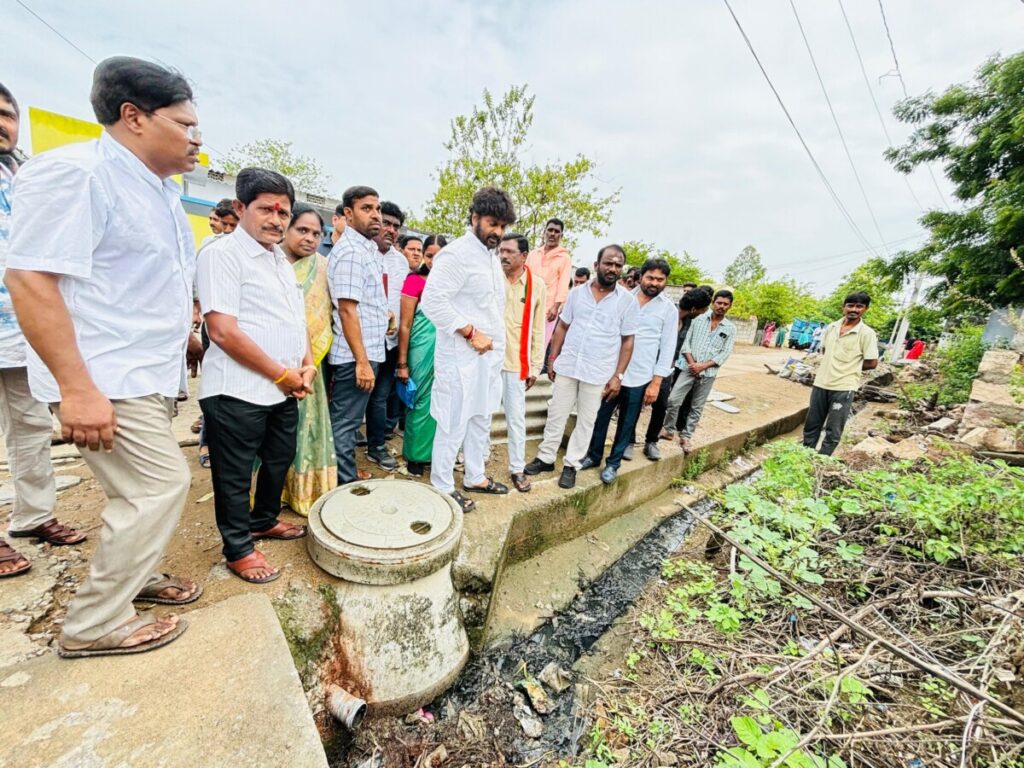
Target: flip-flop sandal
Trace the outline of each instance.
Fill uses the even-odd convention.
[[[211,461],[209,453],[200,453],[198,456],[198,462],[201,467],[209,469],[211,465]]]
[[[509,490],[508,487],[501,483],[495,482],[492,478],[488,477],[486,486],[481,487],[475,486],[463,486],[463,490],[467,492],[498,495],[508,494]]]
[[[132,600],[144,602],[171,605],[184,605],[197,601],[204,591],[202,585],[196,583],[196,592],[186,599],[180,599],[161,597],[160,593],[169,588],[175,588],[182,592],[187,592],[187,586],[182,578],[165,573],[162,579],[143,588]]]
[[[270,568],[264,556],[259,550],[255,550],[245,557],[235,561],[228,561],[226,564],[228,569],[242,580],[254,584],[263,584],[271,582],[280,577],[281,573],[280,571],[261,578],[243,576],[243,572],[249,570],[259,568]]]
[[[307,534],[307,530],[306,526],[300,525],[295,525],[282,521],[278,521],[272,528],[258,532],[255,531],[251,532],[253,540],[267,539],[280,540],[294,540],[304,538]]]
[[[35,538],[55,546],[76,545],[86,540],[87,536],[71,527],[58,522],[55,518],[51,519],[36,527],[25,531],[17,531],[9,530],[8,535],[13,538]]]
[[[24,566],[11,571],[0,573],[0,578],[11,577],[22,574],[31,569],[32,565],[25,556],[10,546],[7,542],[0,538],[0,563],[9,562],[16,562],[20,560],[24,561]]]
[[[466,498],[458,491],[452,491],[449,495],[458,503],[461,508],[463,513],[467,513],[472,511],[477,507],[474,501]]]
[[[58,644],[58,655],[63,658],[80,658],[94,656],[137,654],[147,652],[164,646],[176,640],[188,627],[188,622],[180,618],[174,629],[158,638],[141,644],[129,647],[121,647],[122,643],[139,629],[157,622],[157,618],[151,614],[140,615],[81,649],[71,649]]]

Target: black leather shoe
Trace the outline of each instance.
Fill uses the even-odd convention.
[[[589,456],[585,456],[580,463],[578,470],[582,471],[597,467],[599,462],[594,462]]]
[[[559,487],[565,489],[570,489],[574,487],[576,483],[576,469],[569,466],[565,466],[562,471],[561,475],[558,482]]]
[[[536,475],[545,472],[552,472],[555,468],[555,464],[545,462],[538,458],[535,458],[526,465],[523,472],[527,475]]]

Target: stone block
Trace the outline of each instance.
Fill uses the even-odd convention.
[[[1012,453],[1020,450],[1020,446],[1013,431],[1009,429],[996,427],[975,427],[960,438],[961,442],[980,450],[995,451],[1005,453]]]
[[[1014,425],[1024,422],[1024,405],[1011,402],[971,402],[965,409],[961,425],[961,430],[968,431],[976,427]]]
[[[915,461],[921,458],[927,454],[927,441],[916,437],[909,437],[899,442],[889,445],[887,453],[897,459]]]
[[[868,437],[855,445],[846,452],[846,457],[848,460],[861,461],[868,461],[880,459],[890,451],[892,444],[884,439],[877,437]]]
[[[927,431],[932,432],[936,432],[946,434],[954,432],[957,424],[956,420],[950,417],[943,417],[932,423],[927,426]]]
[[[985,352],[979,366],[977,377],[983,382],[998,385],[1004,385],[1008,383],[1013,369],[1020,361],[1020,354],[1014,350],[996,349]]]

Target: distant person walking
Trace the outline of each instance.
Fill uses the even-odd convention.
[[[863,292],[855,292],[844,298],[843,319],[829,324],[825,329],[822,340],[822,360],[818,367],[811,394],[809,408],[804,427],[803,445],[825,455],[831,455],[839,444],[852,405],[854,394],[860,384],[862,371],[875,369],[879,361],[877,333],[861,319],[870,305],[870,296]]]
[[[31,348],[26,362],[33,398],[51,404],[60,420],[64,439],[75,442],[107,497],[98,544],[88,574],[69,605],[57,649],[65,657],[136,653],[164,646],[185,632],[188,623],[176,616],[138,615],[132,600],[180,605],[196,601],[202,590],[194,581],[162,573],[157,568],[174,532],[191,483],[191,473],[170,426],[175,400],[185,387],[186,360],[203,356],[199,338],[190,334],[195,253],[193,237],[173,176],[195,168],[202,141],[189,83],[180,74],[144,60],[114,56],[96,66],[91,95],[93,109],[104,130],[98,140],[64,146],[30,159],[16,177],[6,280],[20,325]]]

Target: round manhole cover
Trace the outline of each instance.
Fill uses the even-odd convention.
[[[451,506],[431,488],[408,482],[382,481],[370,481],[342,487],[325,499],[319,515],[325,528],[340,541],[360,547],[383,550],[398,550],[427,544],[446,533],[451,525],[454,517]]]

